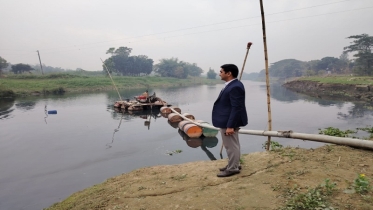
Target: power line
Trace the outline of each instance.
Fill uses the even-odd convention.
[[[97,42],[88,44],[76,45],[69,47],[64,47],[69,49],[73,47],[79,46],[99,44],[124,40],[134,39],[149,36],[169,33],[186,30],[221,24],[232,22],[260,17],[261,16],[252,17],[228,21],[217,23],[204,25],[188,28],[175,30],[171,31],[156,33],[145,35],[138,36],[127,38],[101,42]],[[276,21],[266,22],[269,23],[274,23],[294,20],[314,17],[326,15],[336,14],[340,13],[360,10],[373,8],[373,7],[367,7],[341,11],[322,14],[307,16]],[[197,34],[212,32],[230,29],[240,28],[250,26],[256,25],[260,25],[259,22],[258,24],[254,24],[232,27],[205,31],[199,32],[195,32],[186,34],[164,37],[161,38],[162,39],[171,38]],[[312,6],[291,10],[281,12],[273,13],[266,15],[266,16],[279,14],[296,11],[312,8],[349,1],[352,0],[345,0],[341,1]],[[60,50],[56,51],[46,51],[42,52],[47,54],[59,52],[69,51],[71,50]],[[90,49],[96,47],[83,47],[78,50],[85,49]],[[157,39],[161,39],[159,38],[153,38],[149,39],[144,39],[145,41]],[[130,43],[140,42],[140,40],[132,41]],[[64,49],[62,48],[49,48],[49,50],[54,49]],[[27,55],[25,53],[21,55]],[[47,48],[43,50],[48,50]],[[27,50],[23,52],[28,52]],[[15,51],[17,50],[12,50]],[[21,51],[23,50],[18,50]]]
[[[133,41],[130,43],[140,42],[158,39],[166,39],[170,38],[179,37],[185,36],[198,34],[212,32],[220,31],[230,29],[242,28],[245,27],[257,25],[261,25],[261,23],[256,23],[254,24],[253,24],[238,26],[233,27],[225,28],[210,30],[206,31],[196,32],[185,34],[180,35],[170,36],[159,38],[153,38],[142,40]],[[282,20],[272,21],[267,22],[267,24],[282,22],[296,20],[308,18],[316,17],[320,16],[336,14],[340,13],[349,12],[367,9],[372,9],[373,7],[372,5],[371,7],[367,7],[354,9],[341,11],[329,13],[327,13],[315,15],[301,17],[286,19]],[[86,48],[81,48],[78,50],[85,49],[89,49],[94,48],[96,47],[84,47]],[[46,52],[48,53],[63,52],[61,51],[54,51],[52,52]],[[71,50],[67,50],[65,51],[69,51]]]
[[[137,36],[126,38],[98,42],[76,45],[68,47],[49,48],[43,49],[41,50],[49,50],[56,49],[71,48],[79,46],[93,45],[98,44],[112,42],[124,40],[134,39],[148,36],[152,36],[157,35],[170,33],[188,30],[206,27],[211,26],[224,24],[234,22],[251,19],[258,18],[260,17],[260,15],[258,16],[254,16],[246,18],[237,19],[221,22],[191,27],[187,28],[179,29],[163,32],[155,33],[144,35]],[[280,14],[292,12],[302,10],[324,6],[334,4],[351,1],[353,0],[341,0],[343,1],[339,1],[328,3],[316,5],[302,8],[290,10],[279,12],[272,13],[265,15],[268,16]]]

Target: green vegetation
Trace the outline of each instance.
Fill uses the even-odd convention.
[[[307,192],[303,193],[299,190],[302,190],[296,186],[292,189],[286,189],[285,194],[289,199],[285,205],[287,206],[279,209],[286,210],[298,210],[321,209],[333,209],[328,203],[329,198],[328,196],[332,195],[335,190],[336,183],[330,183],[330,179],[326,179],[323,184],[317,186],[317,187],[309,189]]]
[[[309,189],[305,192],[302,192],[301,188],[296,185],[291,189],[285,188],[283,192],[284,196],[287,200],[285,206],[280,208],[282,210],[295,210],[318,209],[335,209],[328,204],[333,200],[333,195],[340,193],[342,192],[337,192],[343,190],[344,194],[352,194],[357,193],[362,196],[365,201],[369,203],[372,201],[371,196],[367,195],[369,193],[373,190],[370,184],[368,179],[365,174],[358,174],[358,177],[354,181],[352,186],[352,190],[348,189],[342,190],[344,189],[336,189],[337,184],[335,182],[331,183],[330,179],[325,179],[324,183],[313,188]],[[277,186],[275,190],[281,189],[281,186]]]
[[[153,70],[153,65],[154,61],[146,56],[147,55],[130,56],[132,49],[127,47],[119,47],[118,49],[112,48],[107,50],[106,54],[111,54],[111,57],[110,57],[104,61],[105,65],[110,72],[114,72],[118,75],[127,76],[138,76],[149,75]],[[191,63],[180,61],[176,58],[171,58],[169,59],[161,59],[158,64],[154,66],[154,72],[158,74],[163,77],[186,78],[189,76],[197,77],[200,76],[203,71],[196,63],[191,64]]]
[[[302,61],[294,59],[285,59],[272,63],[269,69],[269,73],[270,77],[274,77],[284,79],[298,77],[315,77],[319,76],[334,75],[344,75],[369,76],[373,76],[373,36],[369,36],[368,34],[363,34],[346,37],[353,40],[349,46],[344,47],[344,50],[338,58],[329,56],[319,59],[321,60]],[[264,69],[257,73],[252,73],[244,76],[243,78],[252,80],[261,81],[265,78],[265,71]],[[330,79],[324,83],[339,83],[342,81],[335,81]],[[348,54],[353,53],[353,57],[356,59],[350,60]],[[358,81],[357,81],[345,84],[360,84]]]
[[[169,152],[165,153],[171,156],[174,154],[178,154],[182,152],[182,150],[178,150],[180,149]]]
[[[270,150],[273,151],[277,151],[281,149],[282,147],[283,149],[283,144],[282,146],[279,142],[273,141],[271,141],[270,144]],[[266,149],[268,142],[267,140],[266,142],[262,144],[262,148],[265,149]]]
[[[217,74],[213,69],[209,68],[209,71],[207,73],[207,78],[210,79],[216,79]]]
[[[170,59],[161,59],[159,63],[158,64],[154,66],[154,72],[164,77],[186,78],[189,76],[187,75],[194,76],[200,76],[203,71],[200,67],[198,67],[196,63],[191,64],[187,62],[181,61],[180,61],[176,58],[172,58]]]
[[[357,193],[361,194],[365,194],[371,191],[372,190],[368,179],[367,178],[365,174],[358,174],[358,176],[354,181],[354,188]]]
[[[363,34],[359,35],[356,35],[348,37],[348,39],[353,39],[350,46],[344,47],[345,53],[352,52],[358,52],[352,56],[356,57],[354,64],[354,73],[358,74],[359,75],[367,75],[372,76],[373,74],[373,54],[372,50],[373,46],[373,36],[369,36],[368,34]]]
[[[320,129],[319,135],[320,134],[328,135],[330,136],[345,137],[349,137],[350,134],[355,133],[356,133],[356,131],[348,130],[344,131],[337,128],[331,127],[329,127],[323,130]]]
[[[25,72],[31,73],[31,70],[34,70],[30,65],[26,64],[18,63],[20,64],[12,65],[11,67],[11,71],[15,72],[13,73],[16,74],[21,74]]]
[[[58,93],[62,91],[77,92],[99,90],[104,90],[115,89],[109,77],[103,75],[75,74],[60,73],[58,74],[36,75],[9,75],[5,78],[0,78],[0,96],[10,92],[14,95],[19,95],[35,93],[45,94],[52,93]],[[199,78],[190,77],[186,79],[182,79],[159,77],[152,77],[148,76],[140,77],[113,76],[113,79],[118,89],[138,88],[155,87],[185,86],[199,84],[217,84],[219,80],[209,80],[205,78],[197,77]]]
[[[349,129],[344,131],[337,128],[331,127],[330,127],[323,129],[319,129],[319,134],[322,134],[332,136],[342,137],[359,138],[355,136],[350,135],[352,134],[356,134],[358,130],[364,131],[368,133],[370,133],[370,135],[369,137],[365,137],[362,139],[372,139],[373,141],[373,127],[357,128],[355,129],[357,130],[349,130]]]
[[[9,64],[8,64],[6,60],[0,56],[0,77],[3,72],[3,69],[7,68]]]
[[[148,75],[152,72],[153,68],[153,60],[149,58],[145,55],[131,56],[130,55],[132,48],[124,47],[119,47],[119,49],[111,48],[107,50],[106,54],[111,54],[111,57],[110,57],[104,61],[106,68],[108,68],[108,71],[115,72],[119,75],[128,76],[135,76]]]
[[[356,77],[352,76],[332,76],[330,77],[310,77],[300,78],[300,80],[304,80],[315,81],[321,83],[341,84],[345,84],[364,85],[373,85],[373,77],[365,76]]]

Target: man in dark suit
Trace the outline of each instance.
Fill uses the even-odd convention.
[[[228,158],[228,166],[219,169],[221,172],[216,176],[221,177],[226,177],[240,173],[241,166],[240,165],[240,146],[238,134],[239,127],[247,125],[248,122],[245,104],[245,89],[242,83],[237,78],[239,70],[235,64],[226,64],[221,67],[219,76],[225,81],[225,85],[214,104],[212,114],[212,122],[214,126],[220,128],[223,144],[225,146]]]

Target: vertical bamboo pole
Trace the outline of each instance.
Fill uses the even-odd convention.
[[[269,79],[268,60],[267,45],[266,41],[266,37],[265,18],[264,14],[263,1],[261,0],[260,1],[261,12],[262,24],[263,39],[264,47],[265,64],[266,78],[267,97],[268,116],[268,130],[271,131],[272,129],[272,119],[271,115],[270,96],[270,88]],[[269,135],[266,147],[267,151],[268,151],[270,147],[271,138]]]

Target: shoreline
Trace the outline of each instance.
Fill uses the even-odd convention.
[[[303,194],[312,189],[321,189],[321,185],[329,179],[331,183],[335,183],[330,195],[320,198],[326,206],[342,209],[348,206],[352,209],[370,209],[373,204],[373,190],[366,194],[370,198],[364,199],[359,193],[344,193],[345,189],[350,189],[357,174],[363,173],[368,178],[373,178],[373,173],[372,169],[373,155],[372,151],[354,149],[350,147],[333,145],[327,145],[315,149],[283,148],[268,152],[258,152],[247,154],[242,156],[243,163],[241,173],[227,178],[217,178],[218,168],[226,165],[226,159],[213,161],[202,161],[173,165],[162,165],[142,168],[108,179],[104,182],[75,193],[62,201],[54,204],[45,210],[80,209],[211,209],[281,209],[292,203],[296,197]]]
[[[18,77],[0,78],[0,98],[13,98],[29,96],[33,96],[60,95],[65,93],[82,92],[82,93],[87,92],[111,90],[115,90],[116,89],[109,78],[102,76],[81,76],[64,74],[56,75],[51,74],[43,77],[26,76],[22,77]],[[195,85],[211,85],[220,84],[221,80],[213,80],[199,77],[183,79],[155,77],[114,77],[115,85],[119,90],[128,89],[146,89],[150,87],[184,87]]]
[[[324,81],[307,80],[307,78],[303,78],[305,79],[300,79],[287,82],[283,84],[284,87],[296,92],[308,95],[312,97],[324,99],[340,100],[353,101],[359,101],[373,103],[373,85],[364,83],[364,82],[354,84],[332,83],[322,82]]]

